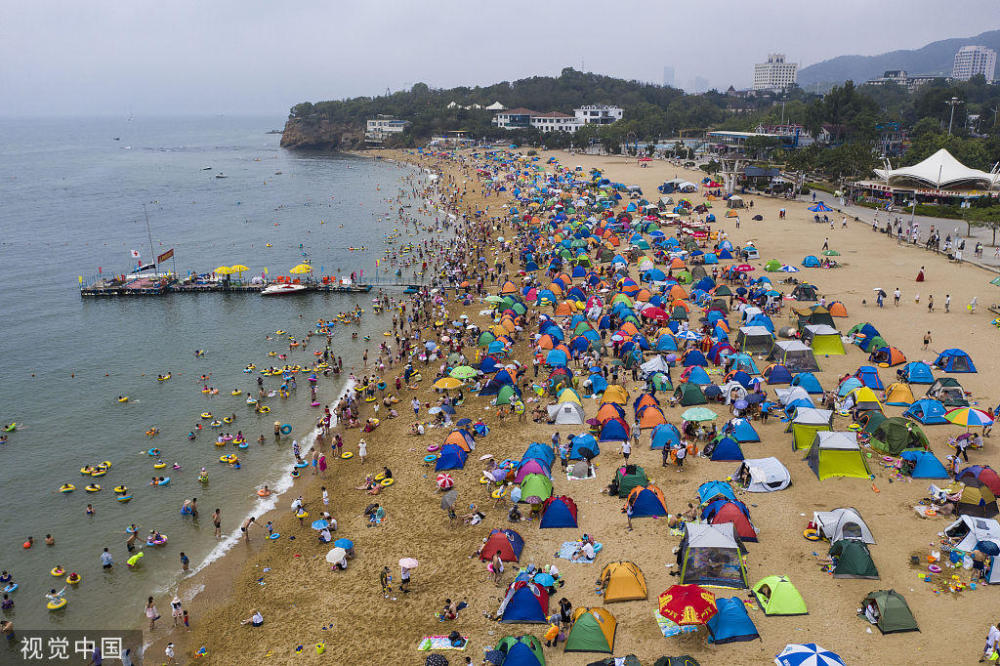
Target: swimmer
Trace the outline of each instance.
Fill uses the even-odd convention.
[[[29,549],[30,548],[34,545],[34,541],[32,536],[29,536],[26,541],[23,545],[25,549]]]
[[[85,511],[87,516],[93,516],[95,515],[95,511],[91,504],[87,504],[86,510]]]
[[[44,541],[47,546],[53,546],[55,545],[55,541],[51,534],[46,534]]]

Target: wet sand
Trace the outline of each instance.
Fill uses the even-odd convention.
[[[207,588],[190,606],[193,629],[179,644],[186,656],[202,645],[209,651],[204,663],[423,663],[425,653],[415,651],[421,637],[457,630],[471,639],[466,652],[444,651],[451,663],[482,660],[482,649],[509,634],[543,634],[543,625],[499,625],[482,616],[495,610],[504,590],[490,583],[484,564],[469,557],[493,527],[508,527],[504,509],[495,509],[479,483],[479,454],[519,458],[530,441],[548,442],[556,427],[508,419],[500,425],[485,399],[470,396],[459,415],[484,419],[493,432],[479,441],[464,470],[454,470],[460,513],[475,501],[488,518],[476,527],[450,526],[434,484],[433,468],[420,463],[428,444],[440,443],[448,429],[430,430],[424,438],[410,436],[409,394],[403,392],[400,415],[367,436],[369,461],[335,461],[324,480],[305,475],[279,503],[275,524],[283,539],[265,544],[258,529],[249,548],[241,547],[199,576]],[[778,456],[792,473],[793,485],[781,493],[740,495],[749,506],[761,540],[748,546],[750,583],[770,574],[787,574],[805,598],[810,615],[772,618],[750,611],[763,640],[707,647],[704,631],[664,640],[653,618],[657,595],[676,581],[665,567],[680,539],[669,534],[664,520],[636,519],[634,532],[626,533],[621,501],[600,493],[620,458],[612,445],[603,450],[596,480],[569,482],[554,469],[555,491],[575,498],[580,511],[578,530],[538,530],[535,522],[515,526],[527,542],[520,563],[557,564],[567,581],[553,600],[565,595],[577,607],[603,605],[593,589],[603,564],[620,559],[636,562],[645,574],[650,600],[608,604],[618,623],[615,656],[635,653],[645,665],[661,655],[691,654],[706,664],[766,664],[789,642],[816,642],[841,654],[848,663],[972,662],[979,657],[987,624],[994,621],[995,589],[935,594],[909,563],[911,554],[926,555],[949,518],[920,519],[910,508],[924,495],[927,481],[894,482],[875,456],[870,461],[878,492],[864,479],[833,479],[820,483],[792,447],[783,425],[772,418],[766,425],[755,424],[763,442],[743,445],[747,457]],[[813,223],[805,203],[753,196],[754,210],[741,213],[741,229],[722,219],[713,228],[725,227],[735,245],[753,239],[762,250],[757,274],[771,257],[797,266],[806,254],[819,254],[825,237],[840,254],[841,269],[803,269],[796,277],[816,283],[823,297],[845,302],[850,317],[835,320],[841,331],[868,320],[911,360],[933,361],[939,350],[959,346],[970,353],[980,373],[955,376],[985,409],[997,399],[989,390],[998,365],[992,353],[997,332],[990,324],[991,274],[977,267],[951,265],[941,256],[902,246],[858,222],[834,229]],[[813,554],[825,555],[825,543],[806,541],[801,534],[813,511],[856,506],[879,542],[870,549],[882,580],[836,580],[822,571]],[[730,476],[738,465],[691,458],[682,473],[660,467],[660,452],[649,450],[646,436],[631,456],[664,491],[670,512],[685,508],[701,482]],[[353,539],[358,556],[346,572],[331,572],[323,557],[328,549],[287,510],[292,497],[302,493],[311,513],[319,509],[321,482],[331,491],[331,513],[341,522],[338,534]],[[640,169],[634,159],[554,154],[565,165],[599,166],[611,180],[640,185],[650,200],[658,197],[654,186],[677,175],[700,180],[701,174],[660,162]],[[923,631],[884,636],[854,615],[861,598],[871,590],[893,588],[904,595]],[[379,497],[389,514],[385,525],[369,529],[361,512],[373,498],[353,488],[387,464],[398,480]],[[410,594],[385,601],[379,591],[378,572],[387,564],[398,581],[398,560],[405,555],[419,559]],[[593,565],[553,559],[557,546],[587,531],[606,546]],[[824,389],[868,360],[855,346],[843,357],[818,358]],[[935,454],[943,461],[958,427],[946,425],[924,427]],[[593,662],[603,655],[563,653],[560,649],[545,649],[546,662],[557,666]],[[457,621],[441,623],[434,616],[447,597],[470,602]],[[971,453],[972,463],[998,465],[994,441],[988,440],[984,451]],[[257,630],[238,625],[255,608],[264,613],[265,625]],[[471,175],[467,204],[498,206],[497,198],[482,200]],[[403,157],[462,176],[455,166],[434,158]],[[874,286],[891,294],[886,308],[874,308]],[[417,394],[424,403],[437,399],[426,378]],[[513,352],[521,362],[530,361],[530,348],[522,341]],[[345,450],[356,450],[358,431],[345,432]],[[482,326],[481,304],[473,304],[466,313]],[[678,424],[681,410],[664,405],[668,420]],[[901,306],[892,307],[891,293],[897,285],[903,292]],[[976,315],[964,308],[972,296],[980,296]],[[935,341],[922,352],[922,335],[929,329]],[[775,326],[791,324],[787,305]],[[927,282],[913,282],[921,266],[926,266]],[[952,313],[943,313],[944,296],[951,293]],[[588,418],[597,410],[593,400],[584,400]],[[314,645],[323,640],[327,653],[318,657]],[[931,293],[937,302],[933,314],[925,306]],[[880,374],[887,385],[895,374],[888,368]],[[788,220],[778,221],[780,207],[788,209]],[[898,415],[904,408],[886,407],[887,415]],[[836,429],[845,429],[847,420],[837,417]],[[580,428],[562,427],[563,438]],[[633,398],[642,386],[629,383]],[[721,201],[712,210],[721,218]]]

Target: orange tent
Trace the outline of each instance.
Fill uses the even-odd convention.
[[[658,407],[658,405],[655,399],[652,395],[648,393],[643,393],[637,400],[633,408],[637,411],[643,407],[648,405]]]
[[[628,391],[623,386],[617,385],[609,385],[603,395],[602,403],[613,402],[617,404],[626,404],[629,397]]]
[[[639,417],[639,421],[640,427],[644,429],[667,423],[667,420],[658,406],[652,406],[643,410]]]
[[[841,317],[845,318],[848,317],[848,313],[846,307],[842,302],[838,301],[834,301],[827,306],[829,313],[832,317]]]
[[[634,298],[639,301],[644,302],[648,302],[652,297],[651,293],[648,289],[642,288],[634,294]]]
[[[552,283],[548,285],[547,289],[551,290],[556,296],[561,296],[563,293],[563,288],[557,283]]]
[[[556,343],[555,339],[550,335],[546,334],[539,339],[537,343],[537,348],[545,350],[549,350],[553,349]]]
[[[617,403],[605,402],[598,411],[595,417],[602,425],[608,421],[619,418],[624,418],[622,414],[616,406]]]
[[[669,307],[673,308],[678,307],[682,307],[686,312],[690,312],[691,306],[685,301],[678,299],[674,299]]]
[[[461,432],[456,430],[451,432],[446,438],[442,444],[442,446],[450,444],[453,444],[458,446],[467,452],[471,451],[466,439]]]
[[[670,299],[686,299],[689,295],[684,288],[679,285],[675,284],[670,287],[670,288],[667,294]]]
[[[554,314],[558,316],[572,316],[575,312],[575,307],[573,306],[571,301],[563,301],[557,305]]]
[[[518,290],[516,285],[512,281],[508,280],[502,285],[500,289],[500,293],[506,294],[511,293],[516,293]]]
[[[635,335],[639,333],[638,329],[633,322],[629,321],[623,324],[619,330],[620,332],[624,332],[630,337]]]
[[[679,258],[675,258],[670,262],[669,267],[672,269],[684,269],[686,266],[683,260]]]

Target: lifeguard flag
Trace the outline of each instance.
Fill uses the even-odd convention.
[[[157,263],[161,263],[173,257],[174,255],[174,250],[172,247],[171,249],[157,256]]]

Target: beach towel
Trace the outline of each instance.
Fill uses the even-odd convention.
[[[654,616],[661,632],[665,638],[673,637],[685,633],[695,632],[699,628],[696,626],[681,626],[668,619],[659,613],[659,611],[654,611]]]
[[[417,648],[418,651],[443,650],[465,650],[468,644],[468,636],[463,636],[464,642],[461,647],[457,647],[452,644],[448,636],[439,635],[437,636],[426,636],[422,638]]]
[[[577,551],[581,544],[581,542],[575,541],[570,542],[563,542],[556,554],[557,558],[566,559],[574,562],[583,563],[591,563],[595,560],[581,559],[572,560],[572,557]],[[595,552],[595,556],[602,550],[603,546],[601,543],[595,543],[594,546]]]

